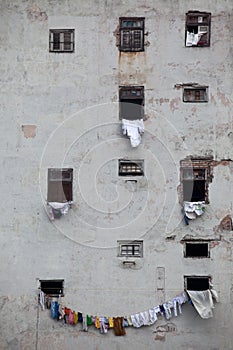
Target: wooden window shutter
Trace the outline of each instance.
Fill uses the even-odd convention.
[[[121,33],[121,48],[124,50],[130,49],[131,47],[131,35],[130,30],[122,30]]]
[[[141,30],[133,30],[132,35],[132,47],[135,51],[140,50],[144,49],[143,48],[143,31]]]

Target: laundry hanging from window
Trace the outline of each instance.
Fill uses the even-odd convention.
[[[133,120],[122,119],[122,129],[123,135],[125,135],[129,137],[130,138],[131,146],[134,147],[138,147],[141,142],[141,136],[144,131],[144,126],[143,119]]]

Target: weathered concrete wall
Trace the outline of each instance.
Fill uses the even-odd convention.
[[[2,246],[0,258],[1,274],[1,316],[0,349],[99,349],[190,349],[233,349],[232,288],[232,249],[233,231],[222,231],[217,227],[226,215],[232,216],[233,155],[232,104],[233,58],[233,5],[231,0],[179,1],[104,1],[33,1],[2,0],[0,5],[1,15],[1,138],[1,188],[2,193],[0,234]],[[161,302],[157,289],[156,267],[165,267],[165,300],[171,298],[184,289],[184,275],[211,275],[213,283],[220,296],[220,303],[216,305],[213,319],[202,320],[189,304],[183,307],[183,316],[166,321],[162,318],[152,326],[138,329],[128,328],[126,337],[115,337],[112,331],[103,336],[92,326],[86,334],[78,327],[73,327],[52,321],[48,311],[41,312],[37,305],[38,279],[65,278],[64,303],[78,311],[105,316],[126,315],[145,310]],[[209,203],[205,215],[186,226],[182,220],[177,188],[180,180],[179,160],[191,156],[212,156],[217,162],[213,168],[213,180],[209,187]],[[128,140],[121,135],[118,106],[118,86],[127,84],[143,85],[145,89],[145,131],[141,145],[136,149],[132,149]],[[74,171],[74,205],[67,216],[51,223],[46,209],[47,171],[50,167],[72,167]],[[119,53],[116,43],[116,34],[120,16],[145,16],[146,51],[135,54]],[[190,10],[211,11],[211,46],[204,48],[185,48],[185,13]],[[117,239],[144,239],[144,253],[133,268],[125,268],[117,254]],[[75,53],[49,53],[49,30],[55,28],[75,28]],[[204,104],[186,104],[182,102],[182,90],[173,87],[176,83],[195,82],[209,86],[209,102]],[[184,259],[182,241],[185,237],[212,239],[210,259]],[[124,179],[118,177],[118,158],[145,159],[145,176],[137,179],[137,183],[126,183]]]

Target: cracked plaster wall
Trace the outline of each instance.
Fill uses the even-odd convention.
[[[1,177],[2,197],[8,199],[1,202],[1,227],[0,234],[2,245],[0,261],[1,271],[1,328],[0,349],[72,349],[76,347],[91,349],[153,349],[158,343],[159,349],[200,349],[229,349],[233,348],[231,304],[233,300],[232,247],[232,231],[222,231],[220,236],[215,229],[226,215],[232,215],[232,162],[215,166],[213,172],[214,178],[209,187],[210,203],[205,214],[187,227],[181,219],[181,208],[178,202],[177,187],[179,183],[179,161],[189,155],[202,156],[213,156],[214,160],[232,159],[232,27],[233,10],[231,1],[195,1],[195,9],[192,1],[129,1],[125,3],[118,1],[29,1],[3,0],[0,5],[1,13],[1,86]],[[57,323],[50,319],[48,311],[42,312],[37,308],[38,278],[65,278],[65,303],[72,308],[94,314],[123,315],[142,311],[158,304],[156,269],[159,265],[165,269],[165,298],[169,299],[182,291],[184,286],[183,275],[211,275],[221,300],[214,310],[214,319],[202,320],[189,305],[184,306],[182,317],[171,319],[175,326],[175,332],[161,331],[165,323],[162,319],[153,326],[127,330],[127,336],[120,339],[111,332],[105,337],[92,327],[88,333]],[[121,136],[118,109],[118,85],[145,85],[145,133],[138,149],[131,149],[128,140]],[[47,167],[63,167],[74,168],[74,204],[68,215],[52,225],[46,212]],[[141,54],[118,53],[115,34],[119,16],[145,16],[146,40],[150,43]],[[185,13],[190,10],[210,11],[212,15],[211,26],[211,44],[209,48],[185,48],[184,42]],[[49,28],[75,28],[75,52],[71,54],[48,53]],[[123,268],[122,260],[117,257],[117,239],[144,239],[144,255],[134,268]],[[188,235],[192,238],[219,239],[219,244],[212,245],[210,259],[184,259],[181,239]],[[125,157],[145,160],[145,176],[131,186],[118,176],[117,159]],[[183,104],[182,91],[173,87],[176,83],[193,81],[209,86],[209,102],[205,104]],[[25,130],[21,126],[34,127]]]

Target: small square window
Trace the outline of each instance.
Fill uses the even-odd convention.
[[[208,276],[184,276],[184,280],[185,288],[186,290],[201,291],[210,289],[210,277]]]
[[[49,48],[50,52],[74,52],[74,29],[54,29],[49,31]]]
[[[141,17],[139,18],[135,18],[127,17],[129,18],[121,17],[120,20],[120,45],[119,47],[120,51],[129,52],[135,52],[144,51],[144,21],[145,19]]]
[[[143,176],[144,174],[144,161],[142,160],[137,160],[133,161],[127,160],[119,160],[119,168],[118,166],[119,172],[119,176]]]
[[[72,187],[73,181],[73,169],[64,168],[60,169],[55,168],[51,168],[49,169],[48,170],[48,190],[47,201],[50,202],[58,202],[62,203],[70,201],[74,200],[73,199],[73,191]]]
[[[209,244],[206,242],[185,242],[184,251],[184,257],[189,258],[206,258],[210,257],[209,250]]]
[[[119,248],[119,252],[118,256],[121,257],[142,257],[143,255],[143,241],[118,241]]]
[[[183,91],[183,102],[208,102],[207,87],[203,87],[193,88],[189,87],[191,88],[184,88]]]
[[[53,296],[63,295],[64,281],[63,279],[58,279],[60,280],[40,280],[40,288],[45,294]]]
[[[119,115],[120,119],[135,120],[144,118],[144,87],[142,86],[123,86],[119,87],[119,104],[120,102]]]
[[[186,36],[186,46],[197,46],[201,47],[206,46],[210,46],[210,29],[211,17],[211,13],[195,11],[189,11],[186,15],[186,28],[185,32]]]

